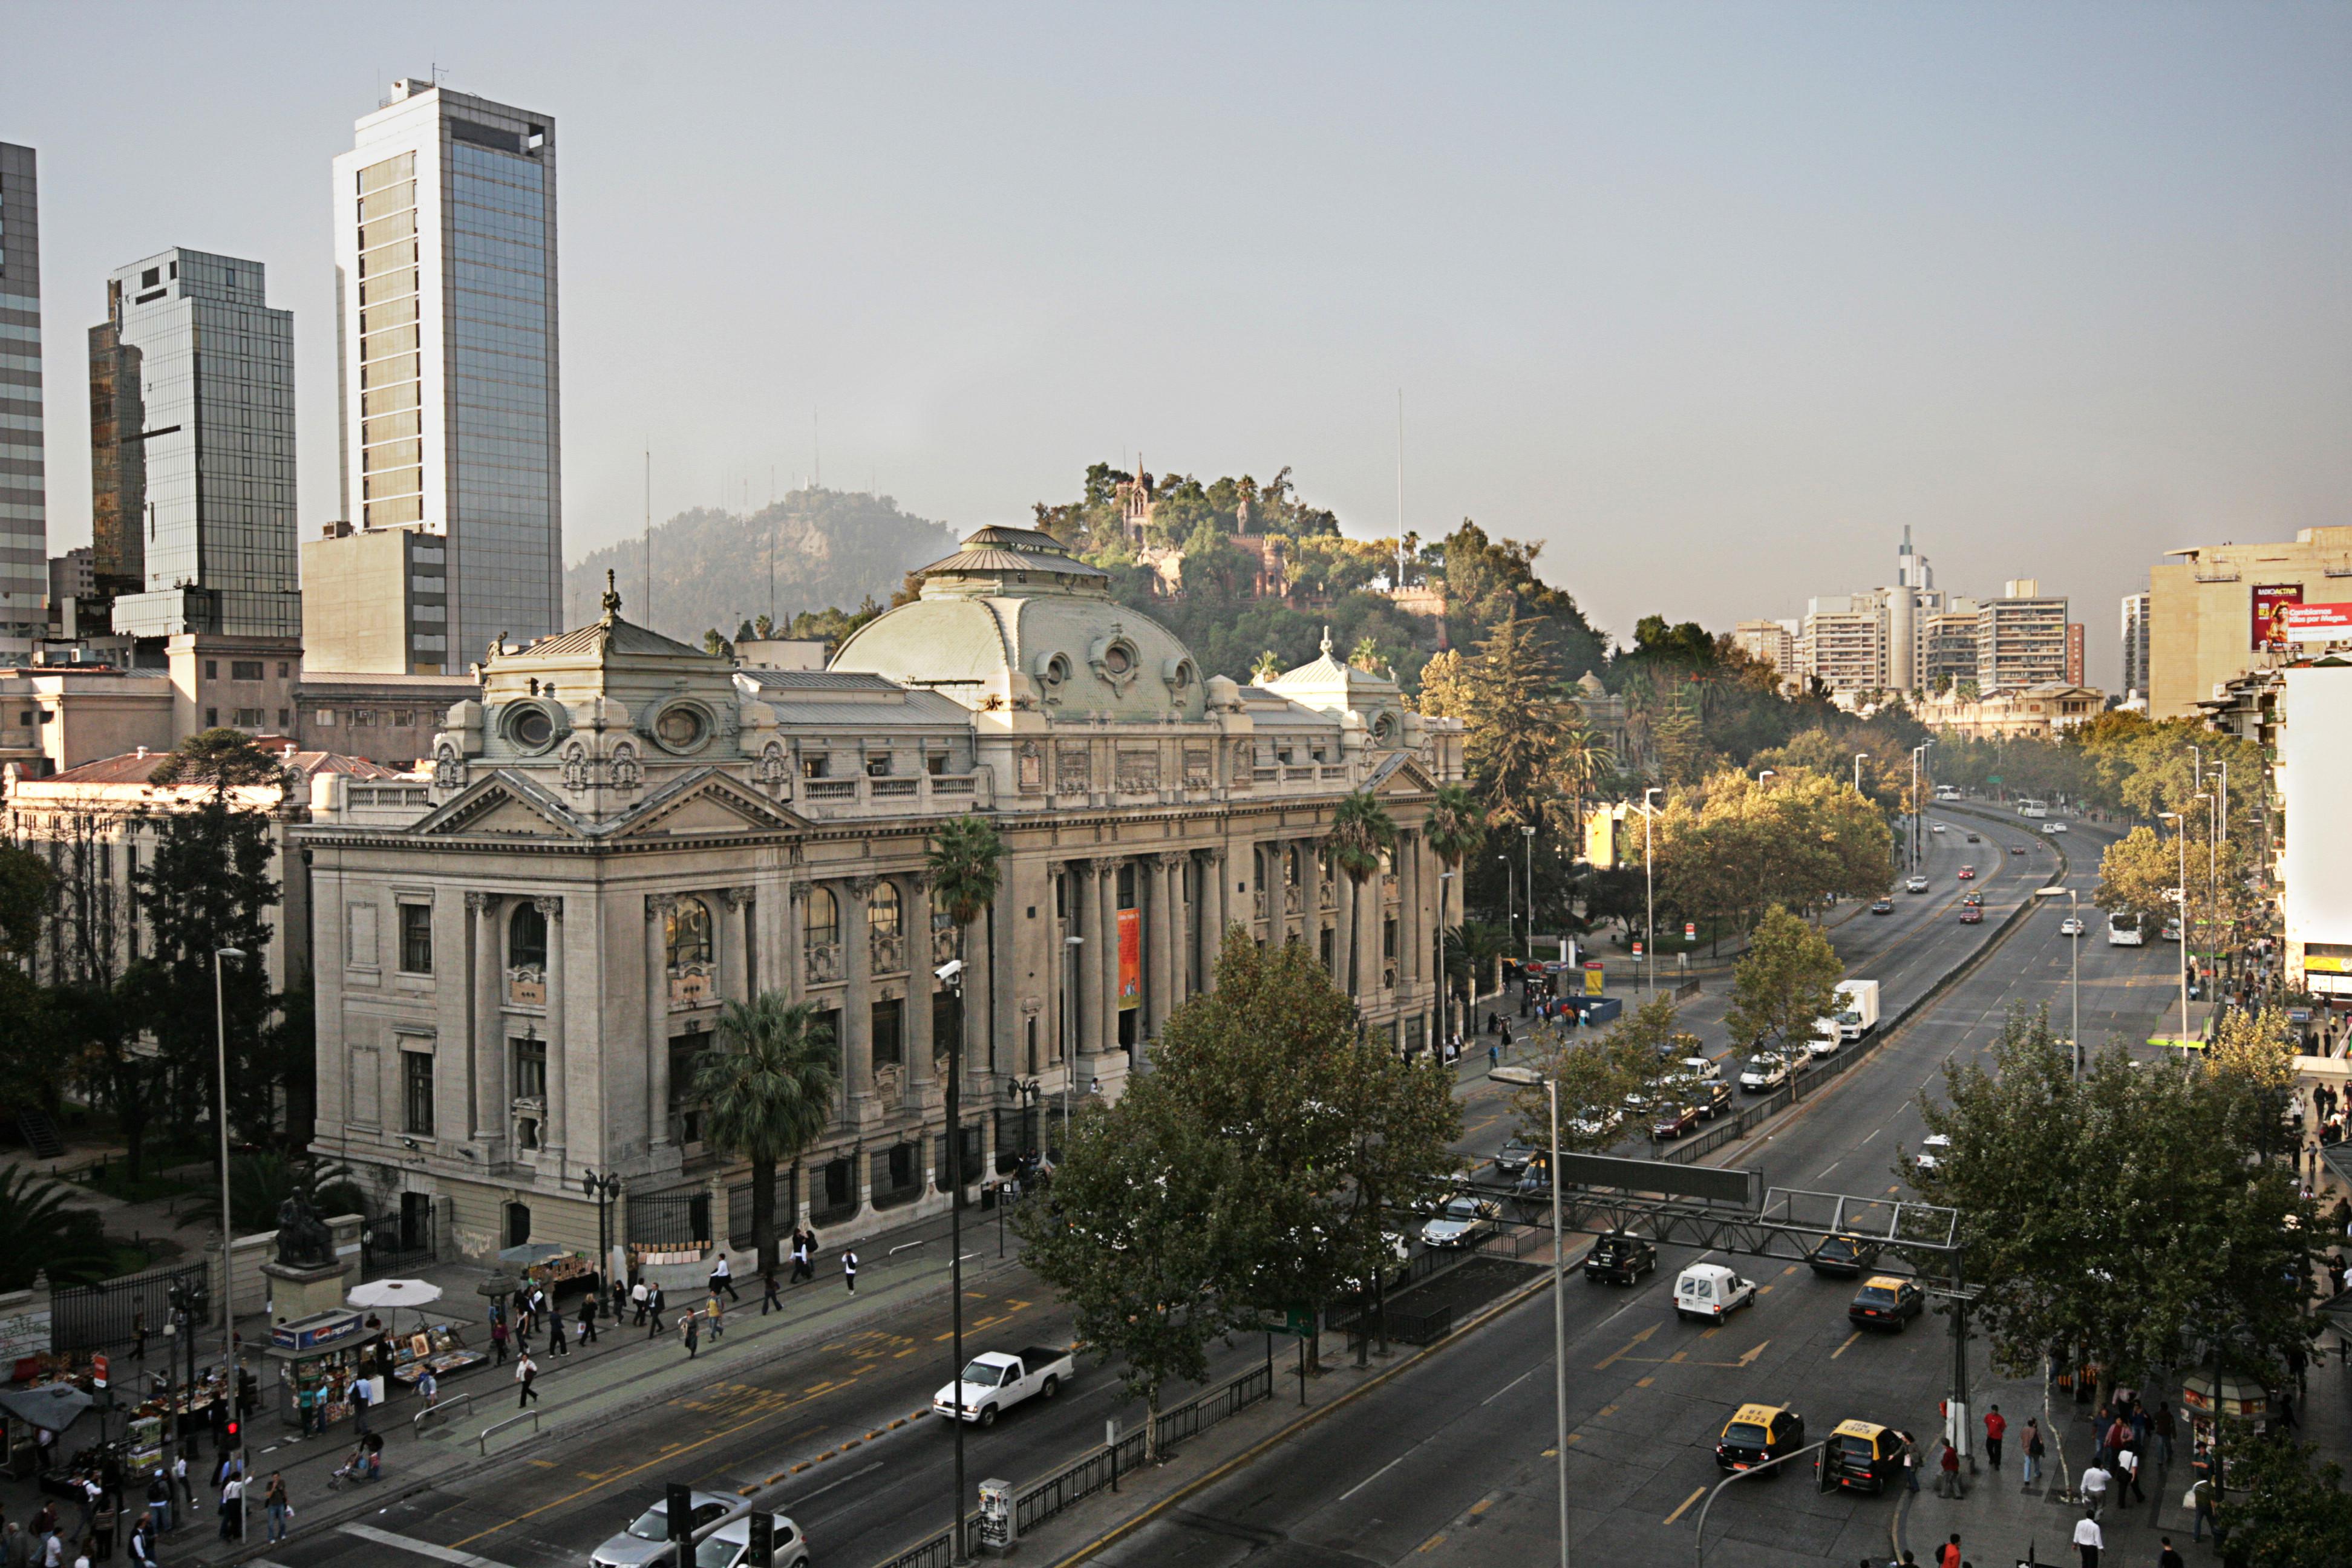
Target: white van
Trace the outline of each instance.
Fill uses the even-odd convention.
[[[1701,1263],[1687,1267],[1675,1280],[1675,1304],[1678,1316],[1718,1322],[1731,1310],[1756,1303],[1758,1287],[1723,1265]]]

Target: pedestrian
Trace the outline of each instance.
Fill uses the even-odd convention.
[[[152,1516],[142,1512],[139,1521],[128,1536],[126,1548],[129,1558],[135,1568],[155,1568]]]
[[[319,1392],[314,1384],[303,1384],[298,1387],[296,1398],[298,1419],[298,1440],[308,1437],[311,1433],[313,1421],[319,1403]]]
[[[421,1367],[416,1385],[418,1394],[422,1396],[428,1410],[436,1407],[438,1388],[437,1378],[429,1363]]]
[[[2117,1480],[2116,1490],[2118,1503],[2133,1500],[2145,1500],[2145,1493],[2138,1481],[2137,1473],[2139,1456],[2132,1447],[2127,1447],[2118,1451],[2116,1461]]]
[[[283,1540],[287,1532],[287,1521],[290,1512],[286,1485],[280,1473],[272,1471],[265,1493],[268,1524],[267,1541],[273,1543]]]
[[[647,1319],[650,1324],[647,1338],[652,1340],[666,1331],[661,1319],[665,1305],[661,1287],[656,1282],[648,1291],[646,1303]]]
[[[2036,1417],[2029,1417],[2022,1442],[2023,1466],[2023,1489],[2030,1490],[2040,1476],[2042,1457],[2045,1451],[2043,1436]]]
[[[1954,1533],[1949,1536],[1947,1543],[1937,1551],[1937,1568],[1960,1568],[1962,1558],[1959,1534]]]
[[[2213,1526],[2217,1542],[2221,1534],[2214,1510],[2213,1484],[2210,1477],[2200,1477],[2189,1489],[2194,1525],[2193,1542],[2201,1544],[2207,1526]]]
[[[1991,1469],[1998,1473],[2000,1468],[2006,1422],[1996,1403],[1990,1406],[1984,1421],[1988,1458]]]
[[[717,1254],[709,1282],[710,1294],[715,1298],[722,1291],[731,1300],[740,1302],[731,1280],[731,1266],[727,1253],[720,1249]]]
[[[193,1493],[188,1473],[188,1460],[193,1448],[193,1442],[185,1443],[174,1459],[172,1470],[172,1479],[178,1493],[182,1510],[194,1523]]]
[[[630,1293],[635,1310],[633,1326],[643,1326],[646,1320],[650,1292],[646,1284],[641,1278],[634,1285]]]
[[[540,1369],[526,1347],[520,1353],[515,1378],[520,1386],[518,1407],[520,1411],[540,1396],[533,1386]]]
[[[2169,1535],[2160,1538],[2161,1549],[2158,1562],[2158,1568],[2186,1568],[2185,1560],[2173,1546]]]
[[[595,1324],[600,1304],[598,1295],[593,1291],[583,1300],[579,1314],[579,1338],[583,1344],[595,1342],[597,1336]]]
[[[171,1490],[167,1471],[160,1468],[153,1472],[147,1489],[148,1511],[153,1520],[158,1530],[167,1531],[171,1527]]]
[[[1938,1496],[1956,1499],[1962,1495],[1959,1474],[1959,1458],[1956,1448],[1948,1438],[1943,1440],[1939,1460]]]
[[[723,1321],[720,1298],[714,1292],[709,1298],[707,1310],[709,1322],[709,1333],[714,1344],[723,1335]]]
[[[689,1310],[681,1315],[680,1331],[683,1344],[690,1360],[695,1358],[698,1350],[700,1315]]]
[[[568,1357],[571,1352],[564,1322],[562,1313],[549,1312],[547,1318],[550,1332],[550,1347],[551,1353]]]
[[[362,1436],[368,1434],[367,1416],[373,1402],[373,1390],[372,1378],[365,1374],[353,1377],[351,1392],[351,1403],[354,1417],[354,1432]]]
[[[2079,1489],[2089,1516],[2094,1521],[2101,1517],[2111,1478],[2108,1471],[2095,1460],[2080,1477]]]
[[[612,1284],[610,1312],[617,1327],[624,1314],[628,1299],[626,1287],[622,1279],[616,1276]]]
[[[855,1296],[858,1264],[858,1260],[853,1246],[844,1248],[842,1257],[844,1276],[848,1294]]]
[[[63,1544],[54,1521],[40,1538],[39,1556],[43,1568],[63,1568]]]
[[[242,1505],[244,1484],[242,1476],[233,1475],[222,1485],[219,1507],[219,1538],[226,1541],[242,1538]]]
[[[1903,1434],[1904,1440],[1901,1458],[1908,1492],[1915,1494],[1920,1489],[1917,1479],[1918,1455],[1916,1443],[1908,1434]]]
[[[761,1275],[763,1292],[761,1307],[761,1315],[766,1316],[772,1307],[780,1313],[782,1309],[775,1267],[772,1264],[763,1269]]]
[[[2095,1516],[2086,1516],[2075,1525],[2073,1540],[2078,1549],[2082,1568],[2097,1568],[2101,1550],[2104,1544],[2102,1530]]]
[[[1490,1043],[1489,1050],[1490,1065],[1490,1069],[1499,1066],[1499,1046]]]
[[[490,1329],[490,1335],[494,1355],[494,1364],[503,1365],[507,1359],[509,1345],[509,1334],[506,1323],[502,1318],[494,1318]]]
[[[2150,1426],[2155,1437],[2155,1458],[2159,1468],[2168,1468],[2173,1455],[2173,1442],[2176,1433],[2173,1416],[2168,1401],[2161,1402]]]

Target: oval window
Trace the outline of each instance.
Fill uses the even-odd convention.
[[[510,726],[510,735],[520,746],[531,749],[545,747],[553,738],[553,725],[551,718],[544,710],[534,707],[523,710],[517,714]]]
[[[1105,667],[1112,676],[1125,676],[1133,667],[1132,650],[1123,644],[1113,644],[1107,651],[1105,657]]]
[[[689,707],[672,707],[661,714],[656,723],[656,736],[667,746],[682,749],[691,747],[700,742],[705,731],[705,723],[699,712]]]
[[[1192,681],[1192,671],[1189,661],[1182,661],[1178,664],[1175,673],[1174,687],[1179,692],[1188,689]]]
[[[1066,657],[1057,654],[1050,659],[1045,669],[1045,678],[1048,687],[1058,687],[1067,679],[1070,667]]]

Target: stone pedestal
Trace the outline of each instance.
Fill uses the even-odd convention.
[[[274,1321],[293,1321],[320,1312],[343,1309],[351,1266],[347,1261],[325,1266],[292,1267],[272,1260],[258,1266],[268,1283]]]

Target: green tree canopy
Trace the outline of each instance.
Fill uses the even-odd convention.
[[[232,728],[213,728],[193,734],[160,761],[148,778],[156,785],[208,784],[218,794],[233,788],[257,786],[283,786],[289,776],[277,755],[258,745],[251,736]]]
[[[1776,904],[1766,910],[1753,934],[1748,951],[1736,965],[1726,1026],[1735,1046],[1742,1048],[1766,1042],[1801,1047],[1814,1037],[1816,1021],[1834,1012],[1835,986],[1843,968],[1825,936]]]

